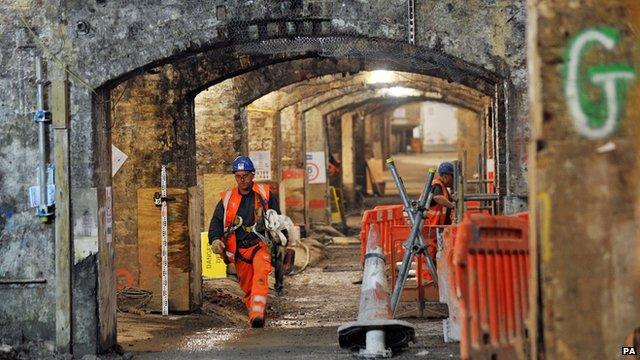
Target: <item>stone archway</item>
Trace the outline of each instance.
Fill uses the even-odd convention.
[[[246,100],[255,99],[269,92],[299,81],[323,75],[344,72],[354,73],[364,70],[373,70],[382,66],[390,70],[398,70],[432,76],[469,87],[492,98],[497,106],[505,102],[502,76],[449,56],[418,47],[386,40],[355,37],[340,37],[340,43],[351,43],[348,52],[341,48],[323,48],[327,43],[336,42],[335,38],[312,37],[314,38],[275,39],[212,49],[163,60],[163,65],[152,64],[109,81],[102,86],[94,98],[97,112],[93,114],[102,142],[95,143],[99,149],[107,151],[113,125],[109,114],[98,114],[103,111],[111,113],[113,108],[121,106],[112,90],[125,84],[143,79],[143,87],[152,79],[162,79],[155,82],[156,90],[166,95],[160,104],[155,98],[155,125],[147,127],[156,131],[155,135],[160,141],[153,158],[147,158],[137,179],[146,179],[147,183],[152,184],[159,181],[152,170],[161,162],[169,165],[169,174],[175,181],[175,186],[186,188],[196,186],[193,97],[203,89],[226,79],[250,72],[258,77],[270,77],[270,82],[260,82],[260,86],[244,88]],[[100,288],[100,299],[109,299],[109,284],[113,284],[113,276],[102,275],[106,269],[114,269],[114,256],[102,251],[100,257],[108,257],[101,261],[98,276],[107,286]],[[113,308],[113,301],[103,301],[98,315],[107,322],[100,330],[107,344],[111,337],[109,329],[114,327],[107,319]],[[98,173],[106,174],[105,166],[110,163],[105,155],[98,164]],[[495,123],[506,123],[506,113],[496,111]],[[301,72],[293,72],[286,66],[295,62],[301,63]],[[237,132],[241,122],[236,118],[228,132]],[[224,168],[231,159],[220,159],[215,167]],[[234,149],[239,152],[243,146],[242,139],[234,142]],[[503,142],[499,149],[506,149],[506,133],[498,138]],[[498,174],[506,174],[506,161],[501,163]],[[111,188],[111,179],[104,177],[105,188]],[[278,71],[288,73],[295,76],[274,76]],[[108,108],[99,106],[107,103],[112,105]],[[273,71],[281,65],[282,69]]]

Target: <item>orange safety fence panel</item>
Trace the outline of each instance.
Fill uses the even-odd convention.
[[[424,255],[416,256],[412,259],[412,269],[415,269],[415,286],[407,283],[401,296],[401,301],[412,300],[421,301],[438,301],[439,297],[437,288],[426,265],[426,260]],[[393,225],[391,228],[391,238],[392,250],[390,254],[389,262],[391,269],[390,286],[394,288],[398,274],[398,266],[403,261],[405,249],[403,246],[411,231],[411,225]],[[436,241],[437,233],[437,229],[446,227],[440,226],[423,225],[422,232],[423,237],[428,248],[429,255],[435,264],[435,258],[437,247]]]
[[[364,265],[364,257],[366,252],[367,240],[367,236],[369,228],[372,224],[377,224],[381,239],[381,243],[384,255],[388,260],[391,252],[391,226],[406,223],[403,213],[403,205],[384,205],[382,206],[376,206],[374,209],[366,210],[363,215],[361,226],[360,241],[361,239],[360,263]]]
[[[480,209],[480,207],[482,203],[480,201],[472,200],[468,200],[470,201],[465,201],[465,209],[466,207],[465,213],[471,214],[474,213],[481,213],[490,214],[490,211],[487,209]]]
[[[511,215],[517,217],[526,221],[529,221],[529,213],[528,211],[526,212],[522,212]]]
[[[466,215],[463,222],[459,224],[455,241],[453,259],[456,293],[459,305],[460,333],[460,354],[462,359],[481,358],[493,358],[502,359],[525,358],[528,351],[526,337],[526,321],[529,307],[528,300],[529,253],[528,232],[528,222],[517,216],[492,216],[481,214]]]

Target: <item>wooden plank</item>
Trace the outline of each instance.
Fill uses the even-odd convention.
[[[188,311],[190,307],[190,244],[188,219],[189,215],[189,205],[187,190],[182,188],[167,188],[167,194],[176,198],[176,201],[168,202],[168,227],[169,281],[169,311]],[[153,194],[158,191],[157,187],[138,189],[137,197],[138,209],[138,246],[140,269],[140,288],[153,292],[153,298],[147,307],[153,311],[161,311],[161,238],[160,208],[154,205]]]
[[[201,202],[198,193],[198,188],[196,186],[188,188],[188,199],[189,212],[188,223],[189,227],[190,249],[190,311],[198,311],[202,305],[202,271],[200,234],[202,229],[201,210]]]
[[[117,344],[116,327],[115,255],[115,247],[111,237],[112,225],[106,215],[111,214],[111,186],[112,182],[111,173],[112,166],[110,145],[111,145],[109,97],[109,90],[99,90],[94,97],[92,107],[97,142],[95,150],[98,168],[96,182],[98,193],[98,264],[99,268],[98,275],[98,317],[99,321],[98,336],[98,343],[99,351],[107,351]]]
[[[236,185],[235,179],[233,174],[226,173],[224,174],[204,174],[203,177],[204,212],[204,219],[202,219],[204,226],[202,231],[207,231],[216,206],[220,199],[220,193]]]
[[[367,192],[375,190],[378,183],[383,181],[383,160],[379,158],[371,158],[366,160],[367,170],[368,175],[367,178]],[[373,184],[374,181],[376,184]]]
[[[371,169],[371,175],[374,181],[379,182],[383,181],[383,160],[380,158],[371,158],[367,160],[367,166],[368,164],[370,171]]]
[[[377,159],[382,159],[383,156],[382,151],[382,145],[381,141],[374,141],[372,145],[372,147],[373,157]]]
[[[56,296],[56,346],[58,353],[71,353],[71,265],[72,261],[71,246],[71,226],[70,203],[69,172],[69,132],[68,128],[69,110],[69,90],[67,81],[64,79],[52,82],[52,120],[54,127],[54,152],[56,190],[55,195],[56,212],[55,221],[55,270],[56,276],[55,280]]]

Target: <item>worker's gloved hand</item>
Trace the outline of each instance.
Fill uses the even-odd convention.
[[[225,247],[224,243],[219,239],[215,239],[211,244],[211,249],[213,253],[220,255],[224,253]]]

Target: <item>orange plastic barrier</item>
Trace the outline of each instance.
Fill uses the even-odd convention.
[[[372,224],[376,224],[381,238],[383,253],[387,259],[389,259],[391,248],[391,226],[405,223],[406,221],[403,214],[403,205],[385,205],[383,206],[377,206],[373,209],[365,211],[363,215],[360,238],[361,239],[360,260],[361,264],[364,265],[364,256],[366,252],[368,229]]]
[[[462,359],[490,358],[507,359],[525,358],[528,351],[526,336],[526,321],[529,307],[528,298],[529,254],[528,231],[528,222],[516,216],[491,216],[480,214],[466,215],[464,221],[458,225],[458,231],[454,248],[453,261],[455,268],[455,287],[459,303],[460,335],[460,354]]]
[[[473,201],[469,200],[471,201],[465,201],[465,207],[468,209],[464,212],[469,214],[474,213],[481,213],[490,214],[490,211],[487,209],[479,209],[480,205],[481,207],[481,202],[479,201]]]
[[[529,213],[528,211],[526,212],[522,212],[511,215],[517,217],[526,221],[529,221]]]
[[[411,281],[407,281],[401,296],[401,301],[418,301],[421,303],[424,301],[438,301],[439,297],[438,290],[426,265],[426,261],[424,255],[414,257],[412,261],[416,265],[411,267],[415,270],[415,284]],[[391,238],[392,250],[388,258],[391,265],[391,270],[390,285],[392,289],[395,285],[398,273],[397,265],[403,261],[405,249],[403,245],[410,234],[411,228],[409,225],[393,225],[391,228]],[[446,228],[443,226],[436,226],[424,225],[422,229],[422,233],[425,243],[428,247],[428,251],[433,262],[436,263],[435,255],[437,249],[436,240],[438,228]]]

